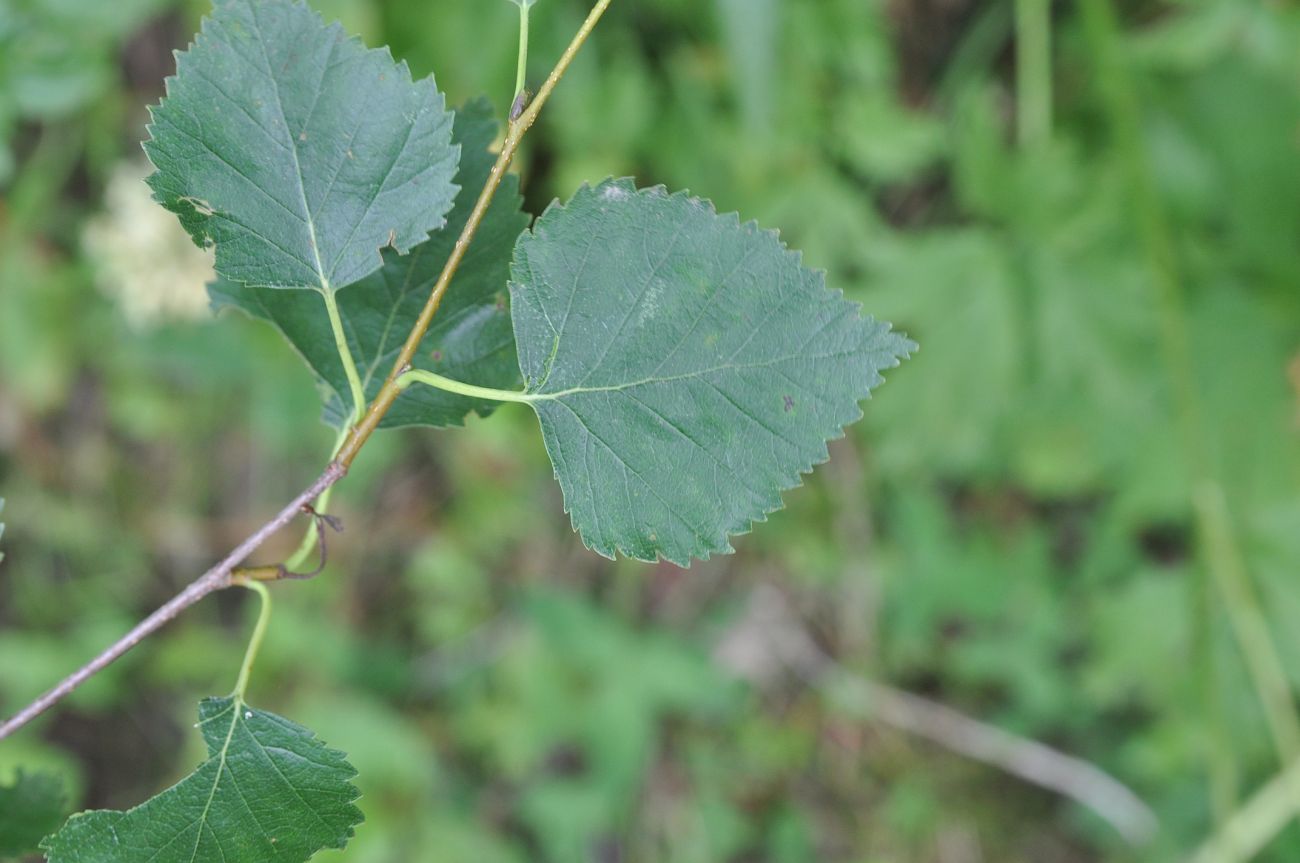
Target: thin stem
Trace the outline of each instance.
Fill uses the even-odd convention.
[[[1001,1],[984,5],[973,14],[973,19],[950,56],[949,61],[934,91],[940,103],[951,104],[959,94],[973,82],[983,80],[989,69],[1001,53],[1013,26],[1012,5]]]
[[[257,593],[261,600],[259,614],[248,644],[233,694],[240,702],[244,701],[252,667],[260,650],[270,619],[272,608],[272,602],[269,591],[262,583],[255,581],[240,581],[241,585]]]
[[[1130,844],[1141,845],[1150,841],[1159,826],[1152,810],[1125,785],[1090,763],[1051,748],[1035,740],[1023,738],[963,714],[944,705],[852,674],[832,665],[832,673],[826,674],[821,682],[822,690],[840,707],[935,742],[958,753],[1065,796],[1086,807],[1107,822]]]
[[[518,149],[522,139],[534,123],[543,107],[610,4],[611,0],[598,0],[582,25],[531,103],[518,118],[511,122],[507,136],[486,184],[429,297],[380,391],[340,452],[337,460],[346,467],[350,465],[403,389],[397,385],[398,377],[411,369],[412,361],[424,336]]]
[[[334,292],[327,286],[320,290],[325,302],[332,333],[334,337],[340,360],[344,368],[350,387],[353,406],[350,425],[354,425],[361,420],[366,404],[365,392],[353,357],[351,353]]]
[[[1023,148],[1036,147],[1047,141],[1051,134],[1052,114],[1051,25],[1050,0],[1016,0],[1015,8],[1016,44],[1017,121],[1018,141]]]
[[[514,94],[512,101],[517,100],[520,94],[525,90],[529,43],[529,18],[531,5],[527,2],[519,4],[520,14],[520,24],[517,75]]]
[[[1290,755],[1300,737],[1300,722],[1291,699],[1291,691],[1240,554],[1220,483],[1208,454],[1208,433],[1198,388],[1184,297],[1181,268],[1173,235],[1155,184],[1141,130],[1141,105],[1116,46],[1118,26],[1111,0],[1085,0],[1080,5],[1086,41],[1097,62],[1099,88],[1133,196],[1135,227],[1146,252],[1158,310],[1162,353],[1175,397],[1176,417],[1195,494],[1196,528],[1204,563],[1229,608],[1229,618],[1260,701],[1266,713],[1281,763],[1288,766],[1295,759]],[[1215,788],[1229,788],[1234,770],[1225,741],[1210,747],[1210,766]],[[1221,711],[1218,694],[1211,692],[1210,711]]]
[[[612,1],[598,0],[528,109],[511,122],[507,139],[470,217],[380,393],[348,436],[338,454],[317,480],[215,566],[95,658],[0,726],[0,741],[31,721],[183,611],[210,593],[231,585],[231,571],[274,534],[347,474],[349,466],[401,392],[396,379],[407,370],[451,280],[457,270],[526,132],[530,129],[544,105]],[[342,331],[341,320],[335,329],[336,339]]]
[[[1243,863],[1254,858],[1293,818],[1300,814],[1300,760],[1293,763],[1247,800],[1215,834],[1192,857],[1190,863]]]
[[[1266,617],[1248,574],[1238,546],[1222,488],[1215,482],[1203,482],[1196,490],[1194,502],[1211,574],[1225,599],[1225,605],[1253,684],[1264,707],[1264,713],[1282,764],[1300,763],[1300,715],[1296,710],[1285,669],[1273,646]]]
[[[400,375],[397,380],[397,386],[403,390],[416,383],[420,383],[463,396],[506,402],[528,403],[537,400],[527,393],[489,388],[459,382],[425,370],[415,369]]]
[[[277,515],[248,537],[219,563],[189,585],[184,590],[138,624],[125,635],[71,675],[0,725],[0,740],[4,739],[34,719],[174,618],[181,612],[210,594],[231,585],[231,571],[275,533],[301,514],[303,505],[311,502],[345,475],[347,470],[335,461],[329,465],[320,477],[284,507]]]
[[[866,678],[841,666],[815,642],[773,588],[760,588],[753,597],[750,615],[765,626],[779,626],[783,634],[780,644],[772,644],[770,656],[818,691],[841,710],[893,726],[908,733],[924,737],[951,750],[1068,797],[1087,807],[1113,826],[1129,843],[1140,844],[1152,839],[1158,826],[1153,811],[1127,787],[1090,763],[967,716],[947,706]]]

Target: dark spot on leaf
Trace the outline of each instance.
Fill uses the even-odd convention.
[[[440,362],[443,356],[441,350],[435,349],[431,355],[433,362]]]
[[[789,412],[793,409],[795,404],[793,398],[789,395],[784,395],[783,398],[784,404],[784,408],[785,412]]]

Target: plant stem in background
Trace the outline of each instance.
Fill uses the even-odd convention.
[[[1140,845],[1151,841],[1159,825],[1152,810],[1128,788],[1093,764],[1053,749],[1037,741],[1017,736],[923,697],[879,683],[843,667],[820,647],[804,626],[790,611],[786,601],[773,587],[759,587],[751,596],[749,614],[757,627],[780,634],[765,645],[770,657],[818,691],[831,705],[848,714],[884,724],[934,742],[946,748],[1074,800],[1108,822],[1129,844]]]
[[[240,702],[244,701],[252,668],[264,638],[268,626],[272,608],[272,602],[269,591],[264,585],[256,581],[239,581],[241,585],[257,593],[261,601],[258,617],[248,644],[233,694]]]
[[[1228,617],[1258,697],[1264,709],[1281,763],[1285,766],[1300,760],[1300,722],[1287,680],[1236,541],[1222,485],[1209,456],[1208,435],[1198,392],[1179,262],[1171,231],[1152,176],[1142,135],[1140,105],[1123,60],[1117,53],[1118,27],[1110,0],[1084,0],[1080,7],[1088,47],[1097,64],[1099,88],[1133,196],[1135,225],[1147,256],[1158,308],[1162,353],[1174,393],[1176,413],[1192,488],[1195,526],[1203,562],[1229,611]],[[1215,788],[1230,788],[1235,770],[1222,746],[1211,746],[1210,761]],[[1222,710],[1218,693],[1212,695],[1211,712]],[[1217,800],[1219,815],[1229,801]],[[1208,615],[1211,604],[1207,601],[1201,603]],[[1209,645],[1211,638],[1198,640]]]
[[[1210,571],[1225,599],[1228,614],[1241,645],[1252,680],[1265,706],[1265,716],[1285,764],[1300,761],[1300,724],[1296,720],[1289,682],[1283,665],[1273,646],[1266,618],[1246,569],[1222,488],[1217,483],[1207,482],[1196,488],[1194,503]]]
[[[1017,129],[1018,142],[1022,148],[1032,148],[1042,145],[1050,138],[1052,122],[1051,14],[1050,0],[1016,0],[1015,9],[1016,49]]]
[[[839,708],[935,742],[951,750],[1066,797],[1091,810],[1112,827],[1132,846],[1147,844],[1155,834],[1158,822],[1150,808],[1128,788],[1093,764],[1058,751],[1034,740],[1021,737],[970,717],[940,703],[840,670],[830,663],[829,671],[818,683],[819,689]]]
[[[1008,40],[1013,26],[1013,18],[1011,6],[1004,2],[996,2],[983,7],[974,13],[973,20],[957,45],[936,87],[935,92],[939,102],[950,105],[960,93],[974,81],[980,80],[992,66]]]
[[[1191,858],[1190,863],[1242,863],[1255,857],[1287,824],[1300,810],[1300,761],[1296,761],[1280,773],[1235,811],[1227,822]]]
[[[522,138],[535,122],[539,113],[612,1],[598,0],[527,110],[511,123],[508,137],[489,178],[425,306],[381,390],[360,423],[348,434],[337,456],[332,460],[320,477],[216,565],[104,651],[0,725],[0,741],[19,730],[193,604],[217,590],[231,586],[235,568],[346,474],[351,463],[402,390],[397,384],[398,376],[409,369],[410,363],[511,162]]]

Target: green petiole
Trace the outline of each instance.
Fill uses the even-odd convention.
[[[261,600],[260,612],[248,645],[241,667],[235,688],[232,695],[243,703],[251,674],[252,667],[259,651],[268,626],[272,607],[269,591],[262,583],[255,581],[241,581],[242,585],[258,593]]]
[[[506,402],[528,403],[539,400],[536,395],[523,392],[495,389],[468,384],[420,369],[415,369],[406,372],[397,378],[397,386],[403,390],[416,383],[420,383],[463,396]]]
[[[518,3],[520,11],[520,22],[518,60],[516,82],[510,118],[511,122],[515,121],[526,106],[527,97],[525,88],[529,45],[529,16],[532,3],[527,0]]]

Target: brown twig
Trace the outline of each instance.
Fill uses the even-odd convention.
[[[220,562],[104,651],[0,726],[0,741],[15,732],[182,612],[212,592],[232,585],[235,567],[298,514],[314,500],[341,479],[402,390],[395,381],[409,366],[499,187],[525,135],[612,0],[598,0],[529,107],[510,124],[507,138],[472,212],[383,387],[324,474]],[[294,576],[283,567],[270,566],[239,571],[239,579],[268,580]]]
[[[232,585],[233,569],[265,542],[272,535],[302,512],[303,508],[345,475],[347,469],[338,462],[332,462],[320,477],[218,563],[89,662],[0,725],[0,739],[6,738],[72,692],[85,681],[106,667],[185,610],[211,593]]]
[[[526,110],[510,124],[506,139],[472,213],[453,249],[428,299],[381,389],[361,421],[353,430],[339,452],[338,461],[347,466],[351,463],[401,392],[396,379],[409,369],[421,342],[509,167],[524,136],[535,122],[541,110],[612,0],[598,0],[585,21]]]

